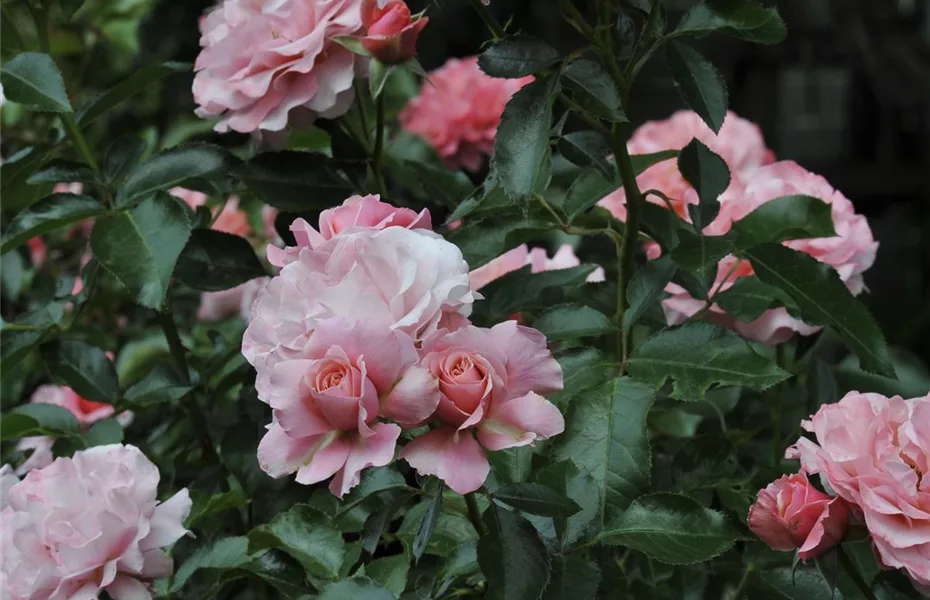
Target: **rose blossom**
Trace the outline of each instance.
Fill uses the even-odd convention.
[[[443,332],[425,341],[421,350],[422,363],[439,383],[440,398],[436,416],[441,426],[409,442],[399,455],[420,473],[434,475],[445,481],[451,489],[463,494],[477,490],[483,483],[491,470],[484,450],[497,450],[531,444],[538,439],[546,439],[564,431],[564,420],[558,408],[542,396],[563,389],[561,367],[547,350],[545,337],[538,331],[508,321],[487,329],[469,325],[451,333]]]
[[[360,0],[280,0],[273,2],[258,2],[254,0],[224,0],[201,21],[201,52],[196,61],[193,94],[198,107],[196,114],[203,118],[220,117],[215,131],[255,132],[261,130],[280,133],[295,117],[310,122],[317,117],[333,118],[343,115],[350,107],[354,97],[353,84],[356,72],[365,64],[365,59],[337,43],[333,38],[356,35],[362,27]]]
[[[232,195],[225,202],[218,214],[214,213],[215,219],[210,228],[214,230],[241,236],[249,236],[252,232],[246,213],[238,208],[239,200],[238,196]],[[182,200],[192,208],[195,209],[206,204],[207,195],[201,192],[180,187],[175,187],[169,190],[170,194]]]
[[[362,228],[379,230],[394,226],[412,229],[432,229],[431,217],[427,208],[419,212],[406,208],[400,208],[381,201],[379,195],[367,195],[363,197],[356,195],[345,200],[342,205],[322,211],[319,218],[319,232],[302,218],[295,219],[290,228],[297,243],[297,247],[290,247],[283,250],[270,245],[268,249],[268,258],[272,265],[281,267],[295,260],[301,248],[308,247],[312,249],[318,248],[342,232],[354,228]]]
[[[320,322],[297,358],[281,360],[270,368],[269,384],[258,396],[273,408],[274,421],[258,447],[258,457],[261,467],[272,476],[279,477],[296,472],[297,483],[310,484],[335,476],[330,485],[331,493],[340,497],[359,482],[360,472],[366,467],[387,465],[393,458],[394,447],[401,430],[398,425],[374,422],[380,415],[413,425],[433,414],[439,400],[436,383],[425,369],[415,366],[418,358],[412,338],[399,331],[393,331],[385,324],[372,321],[351,321],[335,318]]]
[[[197,319],[204,321],[219,321],[238,314],[244,321],[250,318],[253,304],[259,293],[271,278],[265,277],[260,277],[248,281],[235,287],[225,290],[202,293],[197,313]]]
[[[183,525],[192,505],[187,490],[183,489],[167,501],[159,503],[157,499],[158,469],[136,447],[110,444],[76,452],[73,458],[60,458],[45,468],[33,471],[9,490],[9,504],[0,514],[2,528],[0,577],[4,580],[4,598],[19,600],[96,598],[104,592],[114,599],[152,599],[151,585],[153,580],[170,576],[173,571],[173,559],[161,549],[173,543],[187,532]]]
[[[561,245],[553,257],[549,259],[544,248],[534,248],[530,250],[526,244],[522,244],[470,272],[470,277],[472,289],[477,291],[493,281],[507,274],[518,270],[527,265],[531,265],[531,273],[539,273],[547,271],[560,270],[580,266],[581,262],[574,253],[571,245],[567,244]],[[604,268],[598,267],[587,278],[587,282],[600,282],[605,280]]]
[[[412,22],[410,10],[404,2],[399,0],[390,0],[382,7],[378,6],[384,0],[362,0],[362,21],[367,33],[361,39],[361,45],[378,61],[388,64],[403,62],[416,56],[416,41],[419,34],[426,25],[429,19],[425,17]]]
[[[468,267],[457,247],[430,230],[389,227],[382,230],[355,228],[343,232],[315,248],[306,247],[299,250],[298,259],[283,267],[259,295],[253,308],[252,317],[243,339],[242,351],[247,360],[259,370],[259,386],[266,363],[285,357],[296,357],[319,322],[330,317],[341,316],[350,320],[371,319],[403,332],[418,340],[435,331],[444,313],[457,312],[468,315],[475,296],[469,287]]]
[[[799,550],[799,558],[806,560],[818,556],[841,541],[848,527],[849,510],[843,498],[832,497],[814,488],[809,482],[805,473],[800,473],[781,477],[759,492],[756,501],[749,510],[748,527],[774,550],[785,551]]]
[[[810,420],[800,423],[805,430],[813,433],[817,442],[803,437],[786,452],[786,458],[798,458],[806,472],[820,474],[825,486],[852,505],[856,514],[865,522],[880,562],[887,567],[903,569],[918,585],[930,586],[930,456],[930,395],[906,400],[898,396],[888,398],[879,394],[852,391],[836,403],[822,406]]]
[[[429,78],[422,84],[419,95],[411,99],[399,115],[402,128],[421,137],[433,147],[449,168],[455,169],[463,167],[471,171],[478,171],[484,159],[493,149],[494,141],[504,108],[514,94],[534,78],[506,79],[493,78],[483,73],[478,66],[477,56],[463,59],[450,59],[443,66],[429,74]]]

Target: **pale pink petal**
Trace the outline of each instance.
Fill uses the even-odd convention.
[[[359,483],[361,471],[369,467],[379,467],[387,465],[393,460],[396,443],[402,429],[398,425],[380,423],[372,426],[372,435],[367,436],[355,435],[349,454],[342,468],[333,479],[329,487],[330,491],[336,496],[340,498],[352,488]]]
[[[278,424],[273,423],[268,426],[267,431],[260,442],[257,451],[259,464],[263,470],[271,476],[277,478],[294,473],[312,458],[318,435],[301,438],[290,438]]]
[[[410,425],[419,423],[430,417],[436,411],[440,398],[438,387],[438,382],[429,370],[421,367],[411,367],[394,386],[387,395],[381,398],[380,413],[387,418],[392,419],[404,425]]]
[[[538,394],[531,392],[523,396],[500,402],[492,402],[490,412],[478,427],[478,438],[483,446],[491,451],[530,444],[537,439],[547,439],[563,432],[565,425],[563,416],[556,406]]]
[[[491,330],[491,336],[500,354],[504,356],[507,379],[507,391],[512,396],[520,396],[530,391],[534,391],[540,394],[549,394],[561,390],[563,386],[561,367],[548,350],[545,336],[537,330],[520,325],[515,321],[507,321],[494,326]]]
[[[151,529],[149,535],[140,543],[143,550],[155,547],[162,547],[172,544],[186,534],[188,530],[183,525],[190,512],[192,504],[187,488],[183,488],[168,500],[160,504],[156,507],[151,519]]]
[[[459,432],[452,428],[440,428],[419,436],[405,446],[399,457],[405,460],[422,475],[433,475],[443,480],[451,489],[461,494],[473,492],[483,485],[490,471],[490,466],[483,450],[469,431]]]
[[[152,600],[152,595],[147,586],[138,580],[127,576],[117,576],[113,582],[105,588],[107,592],[113,600]]]

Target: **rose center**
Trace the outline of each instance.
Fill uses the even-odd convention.
[[[922,482],[922,478],[924,474],[915,460],[904,454],[900,454],[901,457],[904,463],[906,464],[915,471],[917,478],[917,484],[916,486],[919,491]]]
[[[319,372],[315,381],[315,391],[321,392],[338,387],[342,384],[347,374],[345,368],[341,365],[333,365]]]

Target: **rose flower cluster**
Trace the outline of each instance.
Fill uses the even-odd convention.
[[[467,318],[478,295],[472,290],[468,266],[458,248],[433,231],[429,213],[391,206],[376,196],[356,196],[321,214],[317,229],[300,218],[290,226],[298,246],[281,249],[269,246],[269,261],[281,270],[258,295],[243,341],[242,353],[256,369],[258,397],[273,408],[273,421],[258,448],[260,467],[275,478],[295,474],[299,483],[310,484],[333,478],[328,489],[339,498],[359,482],[361,471],[393,462],[400,438],[409,439],[398,455],[422,474],[436,475],[460,494],[481,488],[490,471],[486,452],[530,444],[563,432],[564,420],[559,410],[544,397],[562,388],[562,374],[541,333],[508,320],[489,329],[473,326]]]

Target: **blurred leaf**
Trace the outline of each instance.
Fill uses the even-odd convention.
[[[741,537],[722,513],[705,507],[688,496],[662,493],[643,496],[635,500],[624,513],[606,526],[600,537],[604,544],[626,546],[642,552],[662,562],[681,565],[706,561],[720,554],[732,546]]]
[[[103,168],[104,175],[108,181],[113,182],[121,181],[138,163],[144,155],[148,147],[146,142],[142,138],[133,136],[124,136],[118,138],[111,144],[106,153]]]
[[[33,237],[81,220],[99,215],[105,212],[105,207],[92,197],[65,193],[56,193],[44,198],[20,212],[15,216],[3,235],[0,252],[5,253],[20,246]]]
[[[560,555],[552,557],[550,579],[540,600],[595,600],[601,579],[601,573],[596,564],[580,556],[574,555]]]
[[[570,222],[590,208],[606,196],[617,189],[617,184],[607,179],[597,170],[589,169],[582,172],[572,183],[564,200],[564,210]]]
[[[635,174],[639,175],[652,166],[661,162],[679,157],[680,150],[666,150],[647,154],[631,155],[631,160]]]
[[[587,278],[595,267],[588,264],[564,269],[559,269],[533,274],[529,265],[516,271],[508,273],[484,286],[481,293],[487,299],[482,303],[489,314],[498,321],[505,319],[522,310],[535,310],[549,308],[545,292],[553,288],[564,290],[580,287],[585,284]]]
[[[679,243],[680,221],[676,214],[664,207],[646,201],[640,208],[640,214],[643,230],[654,240],[659,243],[663,250],[667,252],[675,249]]]
[[[549,130],[551,125],[553,97],[557,84],[557,78],[552,76],[545,78],[538,78],[518,91],[508,103],[501,118],[490,166],[497,174],[500,184],[513,200],[524,201],[534,194],[545,173],[549,173],[551,162],[549,143]]]
[[[5,97],[9,100],[37,110],[59,113],[72,113],[72,108],[61,75],[52,58],[46,54],[35,52],[23,52],[5,64],[0,71],[0,79]]]
[[[396,598],[400,598],[406,588],[409,568],[409,560],[407,556],[402,554],[379,558],[364,565],[365,574],[374,581],[390,591]]]
[[[217,291],[230,289],[253,279],[269,275],[255,254],[250,243],[244,237],[210,229],[194,229],[177,262],[173,275],[181,282],[194,289],[202,291]]]
[[[117,420],[111,417],[94,423],[88,431],[83,437],[86,447],[89,447],[114,444],[120,444],[123,440],[123,428]]]
[[[687,103],[715,133],[719,132],[727,113],[727,90],[725,80],[713,64],[697,51],[683,43],[672,40],[667,43],[666,53],[673,77],[680,92]]]
[[[736,385],[763,390],[790,377],[789,373],[784,372],[771,360],[758,355],[747,342],[731,331],[703,322],[689,322],[679,327],[658,332],[638,346],[627,361],[629,372],[636,378],[659,388],[669,379],[675,380],[671,396],[679,400],[696,401],[703,399],[705,393],[712,385]]]
[[[192,387],[184,383],[174,368],[169,363],[157,363],[143,379],[126,390],[124,394],[125,400],[137,406],[144,407],[162,403],[175,402],[191,391]]]
[[[151,157],[131,170],[117,196],[117,206],[126,207],[158,190],[167,190],[189,180],[228,170],[234,167],[239,160],[218,147],[202,144],[190,144],[169,149]]]
[[[543,484],[528,482],[508,484],[494,491],[493,498],[530,514],[548,517],[569,517],[582,509],[575,502]]]
[[[332,527],[330,520],[326,515],[306,505],[296,505],[286,512],[279,514],[268,525],[261,525],[250,532],[248,536],[248,547],[250,555],[265,548],[279,548],[294,557],[312,576],[330,579],[338,578],[345,551],[345,543],[340,532]]]
[[[780,306],[795,307],[794,300],[779,288],[764,283],[755,276],[745,276],[737,279],[731,287],[715,294],[713,301],[728,313],[739,320],[749,322],[758,318],[767,310]]]
[[[836,236],[831,210],[831,205],[818,198],[800,195],[778,197],[763,204],[732,225],[737,234],[737,243],[743,248],[759,244],[797,239],[821,238]]]
[[[266,203],[283,210],[306,211],[331,207],[344,201],[353,191],[348,182],[336,174],[332,167],[335,163],[323,154],[294,151],[260,153],[251,159],[236,170],[236,174],[250,190]]]
[[[196,498],[190,513],[190,515],[185,524],[186,528],[192,528],[204,518],[223,512],[230,509],[246,506],[249,502],[240,489],[236,488],[226,492],[207,496],[203,496]]]
[[[625,329],[631,328],[649,308],[658,304],[666,286],[676,271],[676,265],[666,256],[648,262],[637,269],[631,280],[627,291],[628,307],[624,314],[623,325]]]
[[[696,191],[699,197],[699,202],[697,206],[692,205],[688,208],[694,227],[694,231],[699,235],[716,217],[720,209],[718,198],[726,190],[730,183],[730,171],[725,161],[701,142],[695,138],[686,147],[682,149],[678,157],[678,168],[681,174]]]
[[[588,306],[567,304],[554,307],[541,315],[533,322],[533,326],[545,335],[551,341],[555,341],[603,335],[614,331],[618,328],[602,313]]]
[[[78,395],[87,400],[115,405],[119,397],[119,384],[113,363],[101,348],[76,340],[59,340],[41,345],[40,353],[53,380],[64,385],[71,387]]]
[[[413,541],[412,552],[415,562],[418,562],[427,548],[437,524],[440,515],[442,502],[442,491],[443,487],[441,482],[424,514],[416,536]]]
[[[394,600],[394,595],[390,590],[366,577],[355,577],[337,583],[333,583],[325,587],[320,595],[315,600]],[[311,597],[303,597],[307,600]]]
[[[85,182],[97,182],[97,177],[93,170],[85,164],[61,159],[54,159],[33,173],[27,180],[28,184],[37,184],[46,183],[55,184],[63,182],[72,182],[76,181]]]
[[[393,469],[385,468],[369,469],[362,473],[359,484],[353,488],[349,494],[343,498],[340,506],[336,514],[345,514],[372,496],[383,492],[395,490],[412,491],[401,474]]]
[[[535,529],[528,521],[512,512],[498,508],[492,503],[482,517],[488,533],[479,540],[477,550],[478,562],[488,582],[488,590],[485,596],[488,600],[538,600],[549,581],[549,557]]]
[[[568,64],[562,72],[562,80],[569,93],[579,106],[596,117],[615,122],[628,122],[623,110],[620,97],[610,76],[599,62],[588,59],[579,59]]]
[[[778,13],[777,8],[767,8],[752,0],[709,0],[692,7],[681,20],[673,35],[702,35],[715,31],[719,31],[737,38],[756,43],[769,44],[779,43],[785,39],[786,33],[785,25]]]
[[[140,304],[146,307],[157,309],[162,307],[176,262],[191,234],[191,227],[186,209],[176,200],[165,195],[148,198],[133,209],[98,218],[91,233],[90,244],[95,257],[105,269],[120,281]]]
[[[233,569],[241,567],[251,561],[248,554],[249,540],[245,536],[220,539],[199,548],[176,570],[170,590],[176,592],[184,587],[194,573],[201,569]]]
[[[167,62],[159,65],[152,65],[138,69],[117,84],[93,98],[81,107],[77,116],[78,123],[83,127],[132,96],[142,91],[163,78],[171,74],[191,71],[191,65],[183,63]]]
[[[377,98],[381,93],[387,80],[395,69],[397,65],[391,65],[383,63],[376,59],[369,60],[369,68],[368,77],[370,94],[372,98]]]
[[[893,378],[895,374],[883,334],[866,307],[853,297],[834,269],[807,255],[777,244],[763,244],[744,251],[756,274],[762,282],[778,287],[794,299],[804,320],[810,324],[829,326],[836,330],[850,349],[858,355],[865,370]]]
[[[480,55],[478,63],[482,71],[492,77],[503,78],[519,78],[534,74],[550,67],[560,60],[559,52],[547,43],[527,35],[519,34],[495,42]]]
[[[67,408],[55,405],[40,403],[29,403],[16,408],[11,412],[4,414],[0,422],[0,434],[4,440],[9,440],[36,435],[77,434],[81,428],[76,418]]]
[[[594,167],[608,180],[614,177],[614,167],[608,159],[611,150],[603,135],[595,131],[577,131],[562,136],[558,143],[558,147],[565,158],[574,164],[583,167]]]
[[[2,360],[2,371],[8,372],[45,339],[50,332],[55,331],[64,314],[64,302],[52,302],[23,316],[15,322],[4,325],[0,331],[0,360]]]
[[[646,491],[650,483],[651,454],[646,427],[646,417],[654,399],[654,391],[646,385],[627,376],[610,381],[576,398],[566,420],[566,432],[558,440],[553,456],[558,460],[571,460],[581,469],[592,476],[599,489],[601,522],[612,519],[625,510],[632,500]]]
[[[833,589],[827,581],[815,570],[804,568],[795,569],[786,567],[755,570],[748,579],[747,593],[754,599],[763,600],[843,600],[844,596],[839,590]]]

